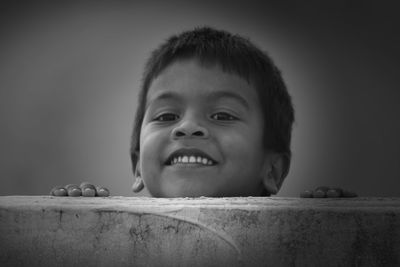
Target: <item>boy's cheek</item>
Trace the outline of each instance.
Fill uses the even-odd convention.
[[[144,163],[143,165],[142,163],[142,177],[145,185],[148,190],[153,196],[159,194],[160,181],[161,179],[160,172],[158,172],[154,166],[149,166]]]
[[[162,144],[165,144],[168,137],[166,134],[161,131],[154,131],[149,127],[143,129],[141,133],[140,140],[140,147],[141,153],[145,152],[148,154],[156,154],[161,155],[159,154],[163,152],[164,145]]]
[[[146,141],[147,140],[156,138],[154,137],[160,132],[153,129],[155,127],[147,126],[143,126],[141,130],[140,139],[141,143]]]
[[[237,154],[237,153],[241,154],[245,153],[249,150],[254,149],[254,141],[253,143],[255,137],[251,133],[231,132],[230,132],[225,134],[221,134],[219,138],[219,142],[218,142],[221,148],[221,149],[226,150],[223,152],[228,153]]]

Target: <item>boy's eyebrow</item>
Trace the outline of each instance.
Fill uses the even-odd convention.
[[[239,102],[247,109],[251,108],[250,107],[246,99],[240,95],[229,91],[217,91],[209,93],[205,96],[210,99],[217,100],[221,98],[232,98]],[[183,98],[183,97],[176,93],[172,92],[164,92],[162,93],[157,95],[148,101],[146,105],[146,110],[148,106],[149,106],[155,101],[173,99],[179,100]]]
[[[208,97],[213,99],[228,98],[232,98],[239,102],[247,109],[251,108],[250,107],[246,99],[240,95],[229,91],[215,91],[217,92],[212,92],[207,95]]]
[[[173,92],[163,92],[159,94],[152,98],[148,100],[145,108],[147,109],[154,101],[159,100],[177,99],[180,100],[182,97],[180,95]]]

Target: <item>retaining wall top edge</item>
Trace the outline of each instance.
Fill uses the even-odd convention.
[[[358,197],[360,198],[316,199],[288,198],[280,197],[250,197],[228,198],[162,198],[140,197],[126,197],[116,196],[104,198],[97,197],[93,198],[79,197],[28,196],[0,196],[0,208],[5,208],[35,210],[43,208],[64,209],[100,209],[125,211],[141,209],[150,209],[154,208],[161,209],[194,208],[219,209],[240,209],[251,210],[286,209],[305,210],[309,209],[322,210],[348,210],[391,211],[400,213],[400,198]]]

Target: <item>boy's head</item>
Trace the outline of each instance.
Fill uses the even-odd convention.
[[[136,192],[143,188],[143,181],[152,196],[158,197],[223,196],[263,196],[277,193],[289,169],[291,153],[290,148],[291,133],[294,116],[293,106],[280,72],[269,57],[247,40],[239,36],[207,27],[185,32],[170,38],[154,51],[147,63],[143,79],[132,137],[131,148],[131,156],[134,172],[137,179],[133,187]]]

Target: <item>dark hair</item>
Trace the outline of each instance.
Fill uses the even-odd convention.
[[[223,70],[240,76],[256,88],[265,120],[264,139],[264,147],[279,153],[286,153],[290,159],[291,153],[290,146],[292,126],[294,119],[294,111],[290,97],[280,72],[269,56],[254,45],[249,40],[237,35],[233,35],[228,32],[207,27],[200,27],[171,37],[152,53],[146,64],[143,76],[142,86],[139,95],[138,103],[131,141],[131,158],[134,172],[135,171],[140,149],[140,133],[145,111],[147,93],[153,80],[174,61],[193,58],[198,59],[201,64],[219,64]]]

